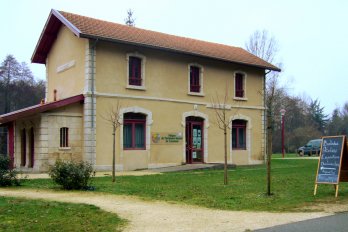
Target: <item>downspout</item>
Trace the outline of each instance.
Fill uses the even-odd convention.
[[[92,112],[91,117],[91,127],[94,128],[94,101],[95,93],[94,82],[95,84],[94,77],[95,79],[94,72],[94,65],[95,61],[94,58],[95,54],[94,50],[96,47],[98,40],[97,38],[94,42],[94,43],[91,48],[91,104],[92,104],[91,108]]]
[[[267,154],[268,150],[267,143],[267,126],[268,128],[267,121],[267,112],[266,95],[266,77],[271,71],[270,69],[267,73],[266,71],[264,75],[263,92],[264,110],[264,119],[263,117],[264,123],[264,136],[265,134],[264,145],[265,148],[264,153],[264,157],[265,163],[267,160]]]

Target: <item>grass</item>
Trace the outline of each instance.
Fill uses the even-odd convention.
[[[313,196],[314,184],[318,160],[306,159],[272,159],[272,196],[266,196],[266,169],[264,165],[239,167],[229,171],[229,182],[228,186],[223,186],[223,170],[217,170],[193,171],[188,172],[166,173],[162,175],[140,176],[127,176],[117,177],[115,185],[111,181],[111,177],[99,177],[94,179],[93,184],[98,192],[137,196],[149,200],[160,200],[183,203],[218,209],[231,210],[274,211],[298,211],[302,206],[313,205],[319,203],[337,203],[348,202],[348,187],[347,183],[341,183],[339,190],[339,199],[334,198],[334,190],[332,186],[328,185],[319,185],[317,196]],[[57,189],[51,180],[42,180],[37,179],[28,181],[23,184],[26,188]]]
[[[0,197],[0,231],[18,232],[23,231],[34,231],[38,232],[45,231],[108,231],[121,231],[126,222],[127,221],[121,219],[115,214],[106,212],[92,205],[63,203],[34,200],[29,200],[18,198]]]
[[[295,153],[286,153],[285,155],[284,153],[284,158],[299,158],[299,155]],[[282,154],[280,153],[276,153],[278,154],[274,154],[273,153],[272,158],[282,158]]]

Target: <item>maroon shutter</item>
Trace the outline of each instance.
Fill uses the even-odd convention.
[[[190,92],[200,92],[200,69],[199,67],[191,66],[190,69]]]
[[[141,68],[141,59],[137,57],[129,57],[129,85],[133,85],[140,86],[142,85]]]
[[[244,97],[244,93],[243,78],[244,78],[243,74],[241,74],[237,73],[235,77],[235,96],[238,97],[242,97],[240,98]]]

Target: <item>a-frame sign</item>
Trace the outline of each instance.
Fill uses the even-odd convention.
[[[335,189],[335,197],[338,197],[338,192],[339,182],[348,182],[348,156],[347,143],[346,136],[328,136],[322,138],[321,151],[318,166],[316,178],[314,191],[314,195],[316,195],[318,184],[332,184]]]

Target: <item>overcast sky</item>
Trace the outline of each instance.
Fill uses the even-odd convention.
[[[0,40],[0,59],[3,60],[7,54],[12,54],[20,61],[30,62],[31,57],[41,32],[52,8],[78,14],[124,24],[127,9],[133,9],[136,20],[136,27],[187,37],[241,47],[245,47],[245,43],[253,31],[267,29],[277,40],[280,48],[278,58],[284,65],[281,80],[293,95],[306,95],[313,99],[319,99],[326,112],[331,113],[334,108],[343,105],[348,99],[348,74],[344,68],[348,68],[348,1],[344,0],[297,0],[288,1],[270,0],[190,0],[160,0],[154,1],[126,0],[120,1],[114,0],[0,0],[1,5],[0,12],[1,29]],[[45,79],[44,65],[30,64],[36,78]]]

